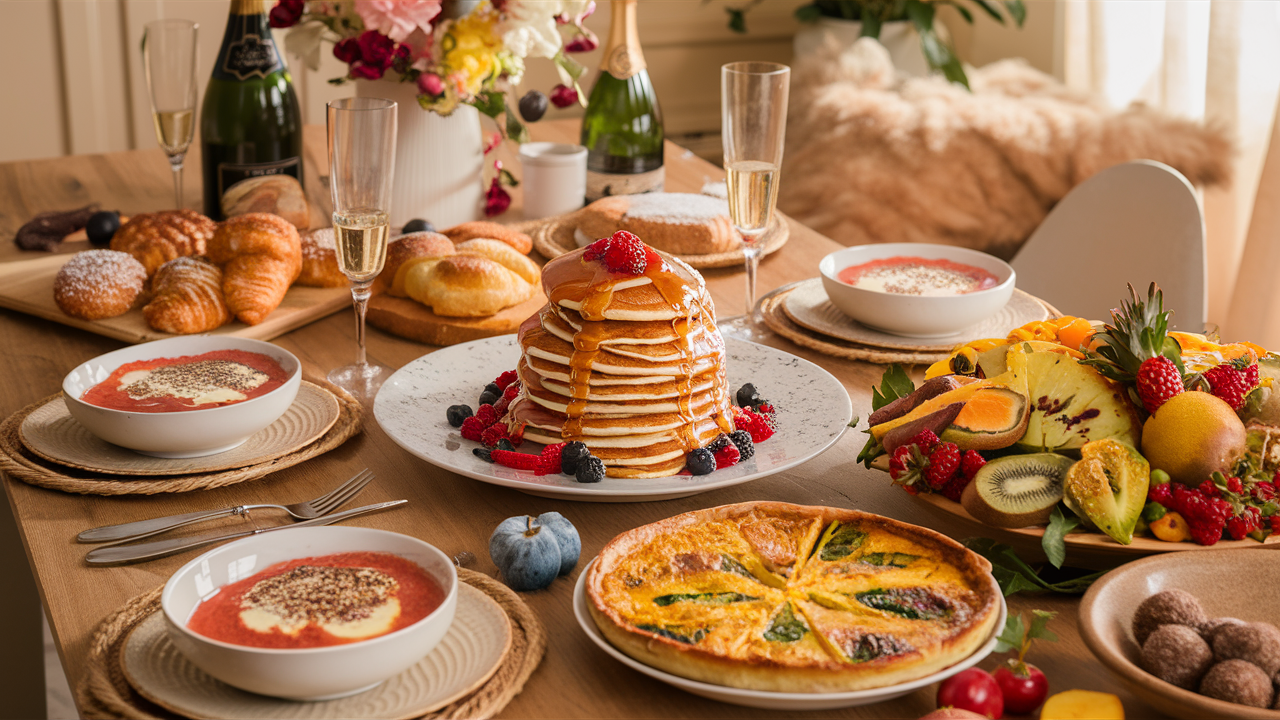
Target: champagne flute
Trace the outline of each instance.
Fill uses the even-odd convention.
[[[142,42],[143,66],[150,97],[157,140],[168,157],[174,178],[175,203],[177,208],[183,208],[183,192],[182,173],[185,156],[194,134],[195,107],[197,86],[196,73],[196,60],[198,53],[197,24],[188,20],[166,19],[145,24]]]
[[[742,238],[746,272],[746,314],[729,319],[718,325],[725,334],[739,339],[757,341],[770,334],[755,315],[756,279],[763,237],[772,220],[778,192],[777,181],[783,154],[789,87],[790,68],[784,65],[764,62],[736,62],[722,66],[722,133],[730,218]]]
[[[371,401],[390,371],[385,367],[367,362],[365,343],[365,318],[372,282],[383,269],[390,226],[390,209],[397,129],[397,105],[394,101],[376,98],[358,97],[331,101],[327,107],[327,130],[334,231],[338,265],[350,282],[357,320],[357,363],[332,370],[327,379],[363,401]]]

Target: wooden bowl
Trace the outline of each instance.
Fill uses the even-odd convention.
[[[1199,599],[1208,617],[1232,616],[1247,621],[1280,622],[1280,610],[1275,603],[1275,589],[1280,583],[1280,554],[1207,549],[1201,552],[1158,555],[1129,563],[1105,575],[1087,591],[1080,606],[1079,627],[1083,640],[1096,657],[1142,700],[1171,717],[1198,720],[1202,718],[1237,718],[1280,720],[1280,711],[1246,706],[1213,699],[1169,684],[1144,671],[1138,664],[1140,649],[1130,629],[1136,607],[1149,596],[1167,589],[1183,589]]]

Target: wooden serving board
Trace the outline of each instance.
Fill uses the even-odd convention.
[[[53,281],[58,271],[73,255],[57,254],[30,260],[0,263],[0,306],[135,344],[174,336],[152,329],[146,322],[139,304],[123,315],[102,320],[88,321],[65,315],[53,299]],[[271,339],[351,306],[350,290],[343,288],[316,288],[296,286],[290,288],[281,304],[261,324],[249,326],[237,321],[209,333],[264,340]]]
[[[379,284],[369,302],[366,319],[369,324],[397,336],[430,345],[447,346],[515,332],[523,322],[546,304],[546,297],[538,287],[530,299],[523,303],[509,307],[491,316],[471,318],[448,317],[435,314],[431,309],[411,299],[394,297],[378,290]]]

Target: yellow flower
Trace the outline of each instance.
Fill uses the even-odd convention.
[[[501,39],[493,33],[498,14],[486,4],[456,22],[449,28],[444,45],[443,62],[449,79],[453,81],[460,95],[472,96],[484,89],[486,81],[496,77],[499,66],[498,54],[502,49]]]

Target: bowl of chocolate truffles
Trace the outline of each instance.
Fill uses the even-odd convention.
[[[1253,718],[1280,720],[1280,606],[1276,602],[1276,587],[1280,585],[1280,555],[1261,550],[1216,550],[1170,553],[1126,564],[1097,581],[1086,594],[1080,607],[1080,631],[1088,648],[1140,698],[1164,714],[1179,718]]]

